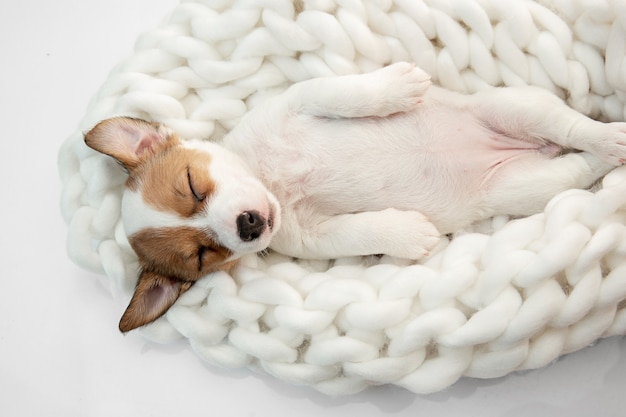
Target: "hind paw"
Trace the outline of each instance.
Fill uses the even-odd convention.
[[[594,143],[591,150],[596,156],[611,164],[611,165],[618,166],[626,164],[626,123],[616,122],[612,123],[603,124],[601,130],[596,133]]]

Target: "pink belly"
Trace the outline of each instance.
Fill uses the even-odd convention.
[[[434,161],[442,162],[458,174],[462,176],[470,176],[477,187],[488,186],[489,180],[502,168],[512,162],[525,158],[543,157],[550,158],[560,155],[562,149],[556,144],[532,138],[517,138],[510,135],[494,131],[484,126],[469,113],[457,113],[448,117],[444,130],[437,132],[429,132],[437,138],[426,144],[423,150],[432,155]]]

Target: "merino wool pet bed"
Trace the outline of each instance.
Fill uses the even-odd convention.
[[[140,330],[147,338],[166,344],[186,337],[195,353],[210,363],[227,367],[250,367],[295,384],[304,384],[333,395],[355,393],[371,385],[394,384],[420,394],[444,389],[463,376],[492,379],[514,371],[542,367],[563,354],[580,349],[600,338],[626,334],[626,170],[621,167],[608,174],[595,191],[571,190],[555,197],[542,213],[524,219],[493,218],[445,240],[426,261],[417,265],[387,257],[353,258],[311,262],[288,258],[277,253],[247,256],[235,274],[217,273],[199,280],[160,320]],[[246,111],[292,83],[317,76],[365,72],[399,60],[414,61],[444,87],[465,92],[506,85],[536,85],[558,94],[577,110],[605,121],[626,120],[626,1],[545,0],[541,1],[503,0],[192,0],[182,1],[157,28],[139,37],[134,54],[115,68],[92,101],[77,131],[67,139],[58,156],[63,185],[62,210],[69,225],[68,247],[71,258],[80,265],[103,273],[128,296],[134,287],[138,265],[126,239],[120,219],[120,202],[125,176],[113,160],[91,151],[83,143],[83,133],[100,120],[119,114],[165,122],[182,136],[217,140],[230,130]]]

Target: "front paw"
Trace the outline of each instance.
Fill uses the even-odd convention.
[[[418,260],[429,255],[431,250],[440,242],[440,234],[436,227],[421,213],[414,211],[401,211],[393,209],[388,209],[385,213],[394,219],[390,224],[388,230],[391,241],[384,253],[391,256],[414,260]]]
[[[386,67],[372,73],[373,78],[372,83],[380,88],[379,93],[379,100],[380,108],[377,114],[382,117],[396,113],[409,111],[415,108],[418,104],[422,102],[422,98],[431,84],[431,76],[425,72],[414,64],[406,62],[399,62]]]

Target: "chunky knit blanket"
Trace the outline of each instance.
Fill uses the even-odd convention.
[[[276,253],[247,256],[234,274],[216,273],[201,280],[161,319],[141,331],[146,337],[164,343],[187,338],[192,349],[209,363],[229,367],[249,367],[296,384],[305,384],[332,395],[353,393],[375,384],[395,384],[420,394],[445,389],[461,377],[493,378],[518,370],[542,367],[565,353],[581,349],[599,338],[626,334],[626,170],[623,166],[608,174],[595,191],[571,190],[555,197],[542,213],[524,219],[493,218],[450,238],[425,262],[417,265],[386,257],[353,258],[311,262],[288,258]],[[136,280],[137,263],[120,223],[120,199],[125,176],[112,160],[86,148],[81,134],[100,120],[117,114],[163,121],[184,136],[218,140],[251,108],[294,82],[318,76],[365,72],[399,60],[415,61],[442,86],[467,93],[492,86],[532,84],[561,95],[573,108],[602,120],[626,120],[626,2],[619,0],[508,0],[183,0],[159,27],[139,37],[134,54],[115,68],[93,99],[78,129],[60,149],[59,167],[63,183],[62,209],[69,226],[69,255],[79,265],[105,273],[115,287],[130,293]]]

